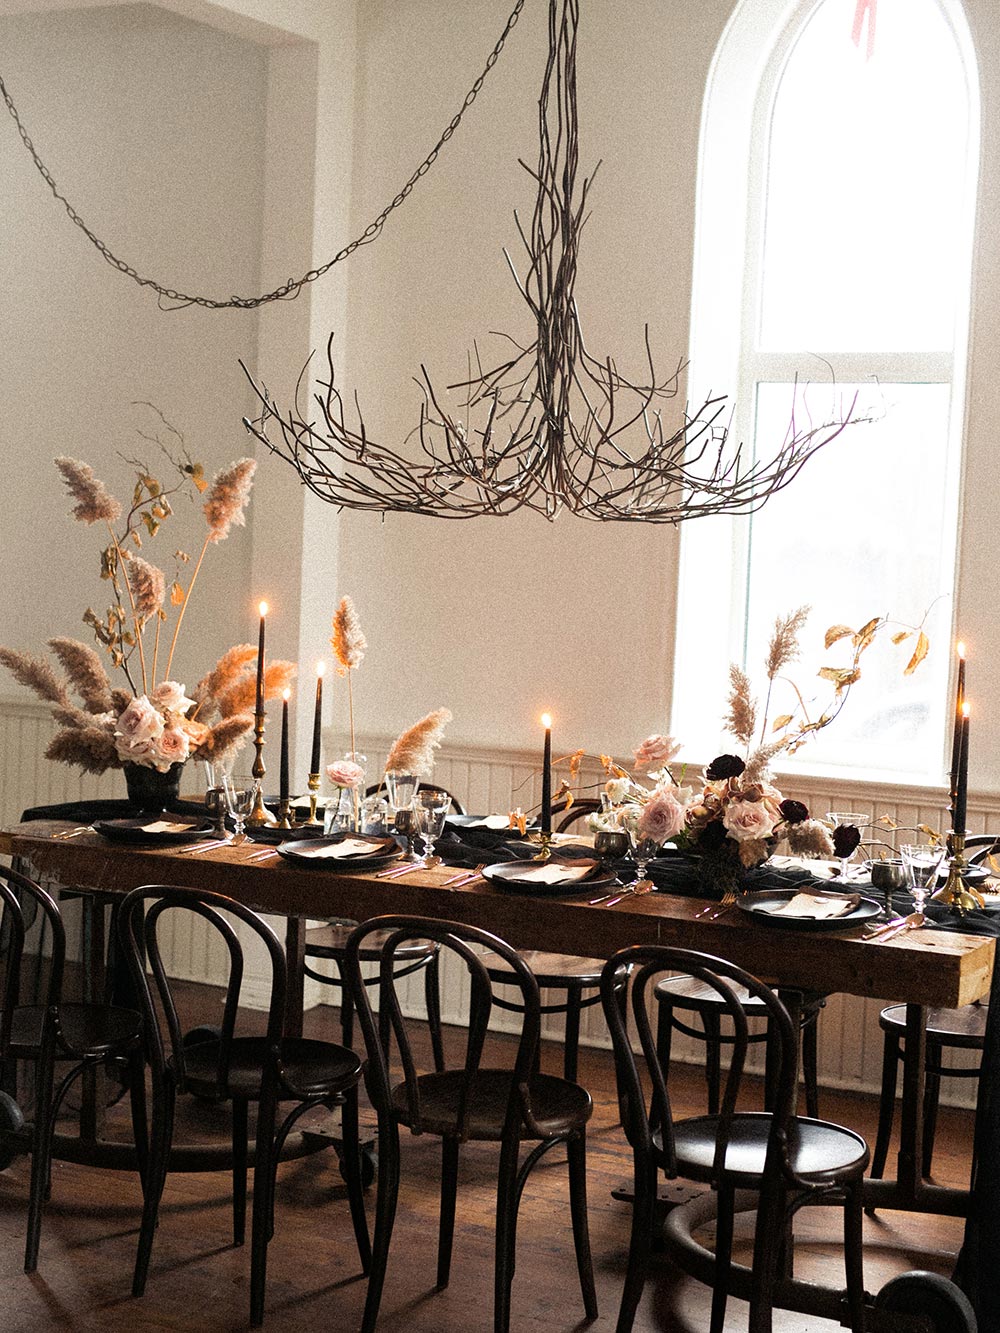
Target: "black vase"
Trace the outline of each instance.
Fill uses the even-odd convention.
[[[122,766],[125,777],[129,803],[138,814],[157,813],[170,808],[179,800],[181,775],[185,766],[183,760],[172,764],[166,772],[161,772],[155,768],[130,762],[123,762]]]

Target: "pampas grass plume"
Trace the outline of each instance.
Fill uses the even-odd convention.
[[[256,646],[251,644],[239,644],[229,649],[218,661],[215,666],[196,686],[192,696],[203,707],[217,706],[218,702],[237,682],[250,663],[256,658],[257,650]]]
[[[441,743],[445,726],[452,720],[452,713],[447,708],[441,708],[429,714],[401,734],[391,748],[386,763],[386,770],[420,776],[429,775],[433,767],[433,752]]]
[[[256,464],[255,459],[241,458],[216,474],[203,507],[209,527],[207,540],[216,543],[226,539],[232,525],[241,526],[245,524],[244,510],[249,500]]]
[[[730,668],[730,681],[729,710],[724,721],[725,728],[738,740],[745,745],[750,745],[756,726],[756,706],[752,698],[750,678],[736,665],[732,664]]]
[[[223,719],[210,728],[199,744],[198,758],[214,761],[232,748],[239,748],[254,725],[253,716],[247,713],[240,713]]]
[[[63,456],[54,460],[71,494],[78,502],[72,511],[75,518],[90,524],[101,521],[113,523],[120,517],[122,510],[121,504],[107,490],[103,483],[96,478],[90,466],[78,460]]]
[[[45,758],[81,767],[87,772],[100,774],[111,768],[120,766],[112,732],[94,726],[83,729],[71,728],[60,731],[52,740],[45,751]]]
[[[42,698],[57,705],[72,706],[64,683],[57,678],[49,662],[42,658],[0,647],[0,663],[8,668],[19,683],[33,690]]]
[[[798,637],[810,612],[810,606],[804,605],[786,616],[776,618],[766,661],[766,668],[768,679],[773,680],[780,670],[799,658],[799,648]]]
[[[101,713],[113,710],[115,706],[108,675],[97,652],[88,645],[76,640],[65,638],[53,638],[48,641],[48,645],[59,661],[72,685],[84,702],[90,713]]]
[[[360,665],[367,647],[367,641],[361,629],[359,619],[351,597],[344,596],[333,618],[333,630],[331,645],[338,663],[339,674],[343,675]]]

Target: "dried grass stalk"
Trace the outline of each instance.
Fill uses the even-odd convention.
[[[165,574],[159,569],[140,557],[131,554],[126,562],[126,574],[131,592],[137,625],[137,632],[143,623],[161,609],[164,600],[166,588]]]
[[[192,695],[199,705],[199,712],[202,708],[209,709],[218,704],[218,700],[230,690],[257,655],[257,646],[250,644],[240,644],[229,649],[219,660],[214,667],[194,688]]]
[[[253,715],[243,713],[225,718],[211,727],[199,744],[198,758],[214,762],[231,749],[241,747],[254,724]]]
[[[88,645],[76,640],[65,638],[53,638],[48,641],[48,645],[64,669],[71,684],[81,697],[90,713],[102,713],[114,710],[115,706],[109,678],[98,653]],[[126,692],[122,691],[127,703],[129,697]]]
[[[217,698],[218,710],[222,718],[230,718],[240,714],[254,714],[256,703],[256,681],[254,672],[245,672]],[[279,660],[266,664],[264,676],[264,698],[269,699],[280,696],[283,690],[290,687],[296,674],[296,665],[290,661]]]
[[[333,618],[333,630],[331,645],[338,663],[338,670],[342,676],[360,665],[367,647],[367,641],[361,629],[359,619],[351,597],[344,596]]]
[[[776,618],[766,661],[766,671],[769,680],[773,681],[777,674],[788,665],[798,659],[800,651],[798,637],[805,624],[811,609],[807,604],[786,616]]]
[[[828,859],[833,857],[834,853],[833,843],[828,830],[819,820],[807,820],[800,823],[787,826],[784,835],[791,855],[822,858]]]
[[[391,748],[386,763],[386,770],[419,776],[426,776],[432,771],[434,759],[433,752],[441,743],[445,726],[452,720],[452,713],[445,707],[431,713],[401,734]]]
[[[771,760],[785,748],[786,741],[781,740],[768,744],[762,744],[748,757],[742,780],[747,784],[764,782],[768,775]]]
[[[72,512],[76,518],[89,524],[100,522],[115,523],[123,511],[121,505],[107,490],[103,483],[96,478],[90,466],[78,460],[63,456],[54,460],[71,494],[78,502]]]
[[[19,683],[31,689],[43,699],[55,704],[67,707],[72,706],[65,683],[58,678],[49,662],[45,659],[5,648],[0,648],[0,663],[8,668]]]
[[[45,751],[45,757],[51,760],[77,766],[92,774],[100,774],[111,768],[121,767],[112,734],[108,731],[95,726],[90,726],[84,729],[74,728],[65,729],[56,734]]]
[[[748,676],[735,664],[730,665],[730,692],[728,702],[728,711],[724,720],[724,726],[736,739],[745,745],[750,745],[756,726],[756,706],[752,697],[752,687]]]
[[[216,474],[203,506],[209,528],[208,540],[217,543],[225,539],[233,525],[242,526],[246,523],[244,511],[249,500],[256,464],[255,459],[241,458]]]

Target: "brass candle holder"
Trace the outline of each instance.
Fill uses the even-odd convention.
[[[315,827],[320,825],[324,822],[318,817],[317,809],[318,805],[318,793],[320,781],[320,772],[309,772],[308,778],[309,802],[309,814],[301,823],[301,827]]]
[[[281,829],[294,829],[297,825],[292,816],[291,800],[288,796],[280,801],[278,812],[277,827]]]
[[[945,884],[933,895],[931,900],[946,905],[954,915],[963,916],[968,912],[984,906],[983,897],[965,880],[965,873],[968,868],[968,863],[964,855],[965,847],[965,835],[952,832],[949,839],[950,855],[948,862],[948,874]]]
[[[540,861],[546,861],[551,858],[552,852],[553,835],[551,831],[546,832],[540,832],[531,835],[533,841],[537,840],[540,845],[538,853],[534,859]]]
[[[278,821],[266,808],[263,801],[263,781],[266,771],[263,759],[264,735],[266,715],[261,711],[255,713],[254,735],[255,757],[251,772],[255,780],[255,794],[253,807],[246,821],[246,828],[252,830],[275,826]]]

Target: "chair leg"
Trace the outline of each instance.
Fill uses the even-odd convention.
[[[358,1091],[356,1085],[345,1093],[341,1113],[343,1148],[343,1170],[348,1192],[352,1221],[363,1272],[367,1275],[371,1266],[371,1247],[367,1224],[361,1168],[358,1116]]]
[[[705,1057],[706,1079],[708,1091],[708,1114],[717,1115],[719,1110],[721,1057],[721,1025],[717,1017],[706,1012],[702,1017],[705,1034],[706,1052]]]
[[[137,1049],[129,1053],[129,1067],[128,1078],[132,1129],[138,1164],[139,1175],[145,1189],[149,1166],[149,1138],[147,1120],[145,1086],[145,1059],[141,1050]]]
[[[654,1163],[641,1160],[637,1155],[634,1161],[634,1196],[628,1265],[615,1333],[631,1333],[637,1308],[645,1281],[652,1244],[657,1188],[657,1173]]]
[[[237,1247],[245,1243],[248,1154],[248,1105],[245,1100],[234,1098],[232,1104],[232,1199],[233,1221],[233,1242]]]
[[[778,1275],[780,1258],[787,1231],[785,1223],[785,1192],[780,1182],[766,1179],[760,1192],[755,1230],[752,1271],[752,1278],[748,1333],[772,1333],[774,1293]]]
[[[256,1163],[254,1172],[251,1238],[250,1326],[258,1327],[263,1323],[265,1302],[267,1247],[270,1236],[277,1163],[274,1150],[276,1110],[275,1092],[273,1088],[264,1091],[258,1106],[256,1134]]]
[[[385,1278],[399,1187],[399,1151],[398,1128],[395,1123],[380,1117],[378,1132],[379,1146],[376,1209],[371,1267],[361,1333],[375,1333],[376,1326]]]
[[[894,1116],[898,1065],[901,1057],[901,1041],[894,1033],[887,1031],[884,1036],[882,1077],[877,1134],[872,1157],[870,1176],[874,1179],[882,1179],[888,1154]],[[867,1209],[869,1215],[873,1215],[873,1210]]]
[[[518,1176],[519,1142],[508,1137],[502,1143],[498,1173],[496,1219],[495,1277],[494,1288],[494,1333],[508,1333],[510,1322],[511,1288],[514,1275],[518,1197]]]
[[[567,990],[566,1015],[564,1037],[564,1079],[576,1083],[578,1076],[578,1060],[582,1002],[582,990],[574,985]]]
[[[865,1333],[865,1300],[863,1262],[863,1215],[861,1182],[857,1181],[847,1188],[844,1206],[844,1241],[847,1294],[852,1333]]]
[[[442,1158],[438,1252],[436,1286],[440,1289],[446,1288],[449,1282],[455,1218],[459,1156],[459,1142],[457,1138],[442,1137]]]
[[[943,1052],[940,1046],[928,1044],[927,1051],[923,1116],[923,1132],[921,1162],[921,1172],[923,1177],[930,1177],[938,1114],[941,1076],[938,1072]]]
[[[158,1208],[166,1181],[168,1157],[172,1140],[174,1089],[170,1086],[158,1089],[154,1085],[150,1147],[143,1204],[143,1209],[133,1277],[132,1294],[136,1297],[142,1296],[145,1290],[158,1216]]]
[[[435,1072],[442,1072],[445,1068],[440,1005],[440,972],[438,952],[436,950],[425,967],[425,1001]]]
[[[32,1139],[28,1221],[25,1248],[24,1269],[25,1273],[34,1273],[37,1267],[43,1206],[48,1194],[51,1148],[55,1109],[53,1103],[54,1051],[46,1041],[46,1048],[36,1064],[35,1109]]]
[[[587,1206],[586,1161],[586,1134],[582,1132],[567,1141],[567,1153],[569,1173],[569,1191],[575,1250],[585,1311],[588,1319],[597,1319],[598,1310],[590,1245]]]
[[[711,1306],[710,1333],[724,1333],[730,1272],[734,1226],[734,1191],[731,1185],[723,1183],[718,1186],[716,1197],[717,1206],[715,1256],[715,1272]]]

